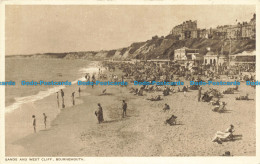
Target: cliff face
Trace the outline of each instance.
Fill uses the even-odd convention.
[[[169,58],[173,59],[174,54],[174,50],[179,48],[186,47],[194,49],[198,49],[201,54],[205,55],[207,51],[206,47],[210,47],[212,51],[219,52],[221,51],[221,47],[223,46],[223,52],[226,56],[229,52],[230,48],[230,40],[225,40],[203,39],[196,39],[178,40],[170,35],[165,37],[154,37],[150,40],[143,42],[134,43],[127,47],[115,50],[104,51],[92,52],[94,51],[88,52],[79,52],[57,53],[47,53],[43,54],[27,55],[23,57],[44,58],[52,58],[75,59],[81,59],[96,60],[113,59],[117,60],[136,59],[148,59],[159,58],[163,59]],[[244,51],[251,51],[255,50],[255,40],[231,40],[231,53],[234,54],[240,53]]]

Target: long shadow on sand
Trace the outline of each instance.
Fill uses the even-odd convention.
[[[230,141],[242,140],[242,135],[233,135],[233,139]]]
[[[56,124],[52,123],[51,124],[52,127],[57,126],[60,124]]]
[[[105,94],[101,94],[97,96],[106,96],[115,95],[111,93],[107,93]]]
[[[178,123],[174,125],[171,126],[175,126],[186,125],[182,123]]]
[[[128,119],[130,119],[126,117],[123,119],[111,120],[105,121],[102,123],[111,123],[120,122]]]
[[[221,112],[214,112],[217,113],[221,114],[228,113],[232,113],[230,112],[234,110],[225,110]]]
[[[236,101],[253,101],[254,99],[241,100],[237,100],[236,98]]]
[[[242,135],[233,135],[232,139],[229,139],[216,142],[219,144],[222,144],[224,142],[234,142],[238,140],[242,140]]]
[[[44,129],[42,130],[38,130],[41,131],[50,131],[50,129]]]
[[[232,110],[226,110],[221,113],[231,113]]]
[[[232,139],[231,139],[224,141],[221,142],[234,142],[240,140],[242,140],[242,135],[233,135]]]
[[[182,123],[177,123],[173,125],[171,125],[167,123],[165,123],[165,125],[173,127],[176,126],[186,125]]]

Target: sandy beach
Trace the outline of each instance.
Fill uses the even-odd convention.
[[[198,91],[188,91],[185,97],[183,92],[172,93],[168,96],[163,96],[163,100],[155,102],[146,100],[150,93],[144,93],[144,96],[138,96],[128,92],[131,85],[126,87],[116,86],[95,86],[93,90],[90,86],[82,87],[82,93],[80,97],[76,94],[76,106],[68,106],[60,111],[57,107],[56,95],[50,96],[33,104],[26,104],[28,111],[33,110],[37,116],[37,133],[33,134],[33,129],[31,121],[24,122],[23,120],[32,120],[30,115],[18,109],[10,115],[6,113],[6,156],[117,156],[220,156],[226,151],[230,151],[233,156],[253,156],[256,154],[255,117],[255,89],[242,83],[239,89],[239,93],[224,95],[223,101],[227,103],[227,112],[223,113],[218,113],[211,110],[212,106],[205,102],[198,102],[197,97]],[[231,124],[235,125],[235,130],[234,135],[242,135],[242,139],[229,142],[224,142],[220,144],[211,141],[217,131],[224,131]],[[99,125],[93,111],[97,110],[97,103],[101,103],[103,109],[105,122]],[[44,129],[42,113],[43,110],[38,111],[33,108],[34,105],[43,108],[48,116],[48,128]],[[163,122],[173,114],[177,116],[177,125],[173,126],[167,125]],[[127,114],[127,118],[122,118],[122,100],[126,100],[128,104]],[[249,97],[254,100],[244,101],[236,101],[235,97],[246,94],[249,93]],[[77,85],[69,87],[65,90],[65,94],[79,87]],[[170,110],[165,112],[162,109],[165,103],[170,104]],[[222,91],[228,87],[222,86],[210,86]],[[22,127],[24,130],[14,136],[12,134]],[[101,94],[104,89],[107,89],[106,95]],[[208,86],[204,86],[202,91],[204,92]],[[66,102],[70,101],[70,97],[67,96]],[[116,74],[120,75],[120,71],[116,70]]]

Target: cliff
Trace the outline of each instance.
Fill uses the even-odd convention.
[[[206,48],[210,47],[212,51],[216,51],[220,52],[223,45],[223,51],[224,55],[228,55],[230,48],[230,40],[206,39],[194,39],[178,40],[171,35],[169,35],[165,37],[158,37],[156,36],[151,39],[144,42],[133,43],[128,47],[123,48],[114,50],[103,51],[93,52],[95,51],[83,52],[77,52],[55,53],[50,53],[29,55],[25,55],[22,57],[45,58],[52,58],[75,59],[81,59],[96,60],[113,59],[117,60],[136,59],[147,59],[160,58],[162,59],[169,58],[173,59],[174,54],[174,50],[179,48],[186,47],[195,49],[199,49],[199,52],[204,55],[206,54]],[[255,40],[249,40],[231,40],[231,53],[234,54],[240,53],[246,51],[251,51],[255,50]]]

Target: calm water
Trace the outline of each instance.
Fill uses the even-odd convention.
[[[22,86],[21,83],[22,80],[29,81],[41,81],[39,80],[48,81],[69,81],[74,82],[83,77],[87,71],[88,72],[93,71],[93,69],[99,69],[94,67],[96,67],[96,63],[84,60],[76,60],[54,59],[47,59],[25,58],[6,58],[5,67],[5,77],[6,81],[12,80],[16,82],[16,86],[7,86],[5,91],[5,95],[6,111],[15,109],[20,105],[29,101],[35,101],[39,99],[43,98],[55,92],[64,87],[65,86]]]

